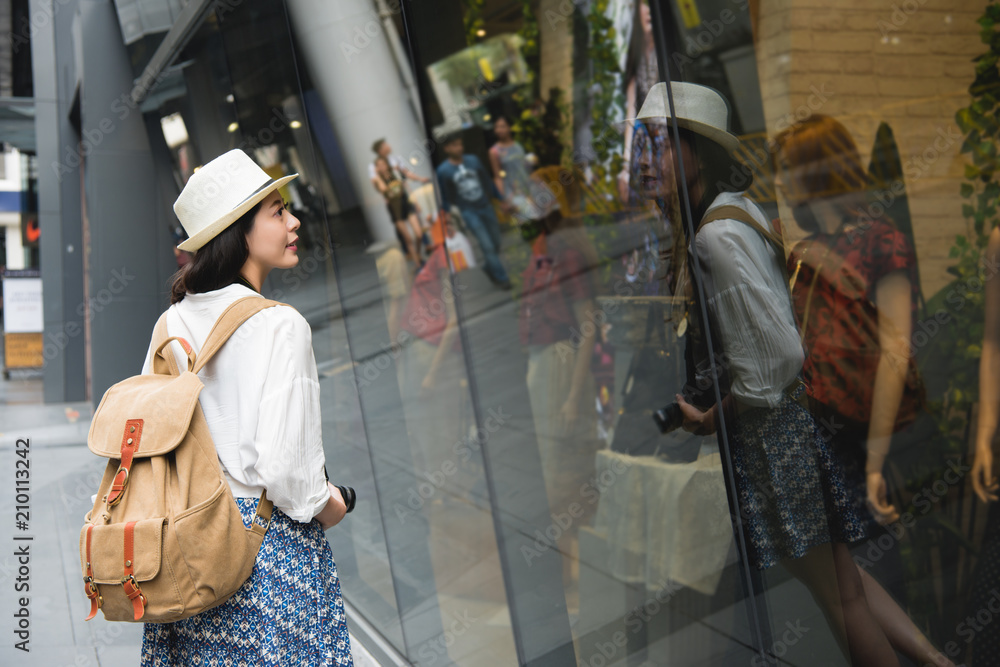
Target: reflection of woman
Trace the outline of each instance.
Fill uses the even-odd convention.
[[[409,199],[405,188],[403,175],[391,165],[388,158],[380,156],[375,159],[375,176],[373,180],[376,187],[385,199],[390,216],[393,221],[398,233],[404,242],[409,257],[415,264],[420,264],[420,255],[422,232],[419,221],[418,213],[414,208]]]
[[[974,490],[982,502],[991,504],[985,533],[974,576],[972,592],[968,609],[973,617],[981,610],[989,608],[1000,585],[1000,506],[997,502],[998,483],[995,473],[993,448],[1000,422],[1000,279],[994,271],[985,279],[985,322],[980,371],[980,405],[976,443],[976,454],[971,473]],[[977,632],[971,641],[972,663],[978,667],[997,667],[1000,663],[1000,631]],[[1000,226],[991,232],[986,253],[986,266],[996,266],[1000,258]]]
[[[845,491],[843,477],[810,413],[800,404],[804,389],[797,377],[804,361],[782,271],[783,251],[762,211],[727,184],[738,139],[727,131],[728,112],[725,100],[716,91],[692,84],[674,83],[671,87],[680,138],[678,145],[667,123],[666,84],[654,85],[640,113],[634,150],[640,194],[655,201],[672,220],[680,220],[679,201],[684,201],[698,222],[691,246],[702,272],[679,270],[675,292],[700,294],[681,285],[688,279],[701,282],[717,351],[709,352],[695,314],[690,319],[688,344],[692,369],[703,368],[710,357],[729,374],[721,390],[739,506],[751,561],[761,570],[780,562],[809,588],[852,664],[885,667],[899,664],[878,616],[874,614],[859,572],[846,546],[864,533]],[[714,432],[718,405],[702,411],[678,395],[686,429],[696,433]]]
[[[461,350],[458,344],[458,325],[445,241],[439,223],[432,231],[432,242],[435,246],[424,265],[416,275],[400,323],[401,329],[411,337],[402,358],[402,395],[418,474],[439,471],[446,457],[453,454],[450,448],[463,437],[464,392],[460,385],[464,376]]]
[[[889,534],[877,524],[896,521],[899,515],[889,503],[882,471],[893,432],[915,416],[914,391],[904,400],[909,361],[909,339],[916,308],[916,257],[908,239],[883,218],[870,216],[866,178],[855,143],[842,123],[817,114],[776,136],[778,184],[791,206],[796,222],[810,235],[794,248],[788,261],[794,284],[793,297],[808,354],[803,369],[818,416],[837,428],[826,436],[846,478],[848,491],[859,515],[866,520],[868,536],[874,539]],[[876,616],[896,620],[887,633],[892,644],[921,663],[933,657],[933,648],[867,573],[862,580]],[[899,564],[885,574],[898,575]],[[901,403],[906,405],[907,418],[902,417]],[[898,552],[887,556],[899,563]]]
[[[539,219],[541,212],[533,201],[532,184],[528,169],[534,155],[527,155],[522,145],[513,138],[510,124],[506,117],[499,116],[494,123],[494,131],[498,140],[489,150],[490,165],[494,176],[494,181],[502,201],[509,205],[522,220]]]
[[[346,509],[339,490],[325,481],[318,379],[308,322],[292,308],[277,305],[251,317],[199,374],[204,386],[199,398],[224,471],[245,522],[253,520],[262,490],[274,502],[274,511],[250,578],[226,603],[180,622],[145,625],[141,665],[241,664],[274,666],[292,664],[351,665],[350,647],[336,567],[323,531],[343,519]],[[257,296],[269,271],[297,266],[296,244],[299,221],[287,210],[277,189],[284,182],[272,180],[239,149],[212,160],[190,178],[174,208],[190,237],[180,248],[195,253],[192,261],[175,275],[166,320],[168,335],[183,337],[198,352],[219,316],[238,299]],[[150,370],[155,349],[151,348],[143,372]],[[289,577],[288,564],[295,562],[294,577]],[[230,184],[219,195],[217,183]]]
[[[594,379],[590,369],[599,323],[590,272],[597,268],[597,255],[583,228],[574,226],[555,209],[542,222],[547,230],[534,241],[529,265],[525,272],[520,317],[521,342],[529,348],[527,383],[551,516],[565,515],[573,503],[584,505],[586,514],[573,513],[577,526],[586,524],[593,506],[580,502],[580,491],[594,475],[595,454],[598,448]],[[573,569],[577,560],[575,528],[564,532],[559,541],[560,550],[568,557],[568,567],[564,568],[567,590],[576,591]]]

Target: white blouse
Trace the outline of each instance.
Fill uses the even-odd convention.
[[[322,510],[330,496],[325,478],[318,377],[311,342],[311,330],[305,319],[291,307],[276,306],[257,313],[241,326],[198,374],[205,385],[199,399],[225,474],[235,496],[258,498],[264,489],[275,506],[295,521],[306,523]],[[236,284],[202,294],[190,294],[167,310],[168,335],[184,337],[199,352],[218,316],[237,298],[260,295],[243,285]],[[187,369],[187,357],[177,341],[170,343],[180,369]],[[151,373],[152,340],[143,367],[143,374]]]
[[[713,330],[721,337],[722,350],[728,360],[732,394],[744,404],[776,407],[781,400],[783,391],[802,370],[804,355],[795,321],[782,267],[786,257],[778,257],[769,243],[750,226],[737,220],[721,219],[705,225],[696,235],[695,248],[701,264],[709,314],[716,326]],[[766,229],[774,229],[760,208],[740,193],[721,193],[708,210],[729,205],[740,206]]]

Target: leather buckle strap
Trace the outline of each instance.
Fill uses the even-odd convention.
[[[131,419],[126,421],[122,440],[120,465],[114,477],[107,501],[109,507],[113,507],[121,501],[128,482],[129,474],[135,453],[140,445],[143,426],[143,419]]]
[[[134,620],[138,621],[143,617],[146,599],[142,593],[139,586],[134,577],[133,561],[134,557],[134,529],[136,522],[128,522],[125,527],[124,536],[124,574],[122,580],[122,585],[125,593],[132,602],[134,610]]]
[[[255,515],[251,523],[250,531],[255,534],[260,535],[262,540],[269,527],[273,509],[273,504],[270,500],[266,498],[266,491],[263,491],[260,497]]]
[[[103,598],[100,594],[97,586],[93,579],[93,573],[91,563],[91,537],[94,526],[88,524],[86,535],[86,575],[84,578],[85,588],[85,592],[91,603],[90,613],[85,620],[92,620],[96,615],[98,610],[103,603]]]

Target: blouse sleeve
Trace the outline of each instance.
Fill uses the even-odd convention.
[[[782,399],[783,391],[801,371],[804,356],[786,292],[782,290],[783,275],[765,243],[753,229],[741,222],[730,220],[720,220],[708,225],[696,236],[695,249],[707,275],[708,309],[717,326],[731,381],[731,393],[747,405],[775,407]]]
[[[323,448],[318,376],[311,343],[311,330],[303,317],[291,308],[275,307],[268,328],[271,343],[254,442],[258,456],[254,467],[271,501],[292,519],[303,523],[308,522],[323,509],[330,496],[323,471],[325,459]]]

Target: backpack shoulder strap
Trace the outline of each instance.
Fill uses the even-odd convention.
[[[268,308],[276,306],[287,305],[280,302],[252,296],[248,296],[234,301],[219,317],[208,335],[197,356],[197,360],[193,369],[195,373],[199,372],[239,327],[250,318],[259,312]]]
[[[760,234],[772,247],[776,252],[780,260],[784,263],[785,255],[783,241],[776,233],[763,227],[744,209],[735,205],[727,205],[711,209],[700,222],[698,228],[698,232],[707,224],[714,221],[724,219],[733,219],[748,225]]]
[[[153,373],[157,374],[180,375],[180,371],[173,353],[166,347],[161,348],[169,336],[167,325],[167,312],[165,311],[158,319],[153,331],[151,348],[154,354],[152,361],[151,359]]]

